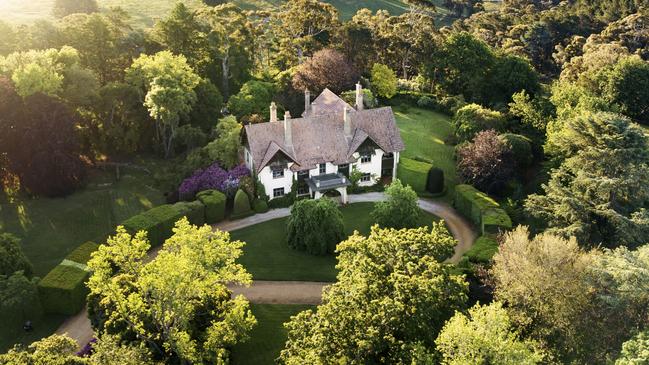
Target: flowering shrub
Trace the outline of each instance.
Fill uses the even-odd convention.
[[[215,189],[229,195],[233,195],[238,190],[240,179],[245,176],[250,176],[250,171],[243,164],[235,167],[229,171],[227,171],[220,167],[217,162],[205,169],[195,171],[193,175],[183,181],[179,187],[179,193],[180,199],[187,200],[193,200],[196,194],[202,191]]]

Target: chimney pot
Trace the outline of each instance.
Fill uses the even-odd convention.
[[[275,102],[271,102],[270,109],[270,122],[276,122],[278,121],[277,114],[277,109],[276,104]]]
[[[351,137],[351,125],[350,114],[351,110],[348,109],[350,108],[345,107],[343,111],[344,132],[345,137]]]
[[[284,117],[284,133],[285,141],[284,141],[286,146],[292,146],[292,131],[291,120],[291,116],[289,111],[286,111]]]
[[[359,81],[356,85],[356,105],[355,105],[357,110],[363,110],[364,106],[363,97],[363,93],[362,86],[360,82]]]

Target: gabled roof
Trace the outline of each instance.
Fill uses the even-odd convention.
[[[321,115],[333,113],[338,113],[342,115],[344,108],[353,109],[350,105],[337,95],[327,88],[325,88],[323,92],[312,102],[312,105],[315,104],[315,108],[310,115]]]
[[[285,146],[283,121],[245,125],[245,137],[251,153],[256,172],[260,172],[280,150],[296,163],[290,168],[294,171],[316,168],[317,164],[328,162],[339,164],[354,162],[353,153],[369,138],[385,152],[393,152],[402,151],[405,147],[401,137],[391,108],[387,107],[357,111],[353,109],[348,112],[351,126],[351,136],[345,136],[343,114],[344,107],[349,105],[326,89],[316,100],[330,100],[328,104],[321,104],[316,109],[316,113],[303,118],[291,119],[292,141],[292,146]],[[331,94],[339,99],[343,104],[332,99]]]

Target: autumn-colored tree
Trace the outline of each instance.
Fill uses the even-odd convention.
[[[353,88],[355,84],[359,79],[359,75],[343,54],[333,49],[325,49],[315,53],[310,59],[306,60],[303,64],[299,65],[292,80],[293,87],[297,90],[303,90],[307,89],[316,94],[327,88],[337,94]]]
[[[514,169],[516,164],[511,151],[505,143],[494,130],[489,130],[478,133],[471,143],[462,146],[458,149],[457,156],[457,165],[458,173],[463,182],[470,184],[482,191],[489,193],[498,193],[503,186],[513,177]]]

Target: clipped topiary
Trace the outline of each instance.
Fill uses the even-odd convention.
[[[66,260],[78,263],[84,265],[90,260],[92,253],[98,250],[99,246],[98,244],[89,241],[84,243],[79,246],[66,256]]]
[[[264,213],[268,211],[269,209],[268,204],[266,201],[262,200],[255,200],[253,204],[253,210],[257,213]]]
[[[225,218],[227,198],[224,194],[216,190],[208,190],[200,192],[198,195],[197,193],[197,198],[205,207],[205,223],[209,224],[213,224],[221,221]]]
[[[168,238],[173,234],[172,230],[176,222],[186,214],[180,212],[178,208],[172,205],[162,205],[127,219],[122,224],[129,233],[133,235],[142,230],[148,232],[148,237],[152,246],[159,246]]]
[[[234,200],[233,209],[231,219],[239,219],[247,217],[255,213],[251,209],[250,201],[249,197],[243,190],[239,189],[236,194]]]
[[[440,194],[444,192],[444,172],[439,168],[435,167],[431,167],[429,170],[427,175],[426,190],[432,194]]]
[[[190,223],[194,225],[200,226],[205,224],[205,206],[199,201],[194,201],[190,202],[179,202],[173,205],[178,211],[181,216],[187,217]]]

